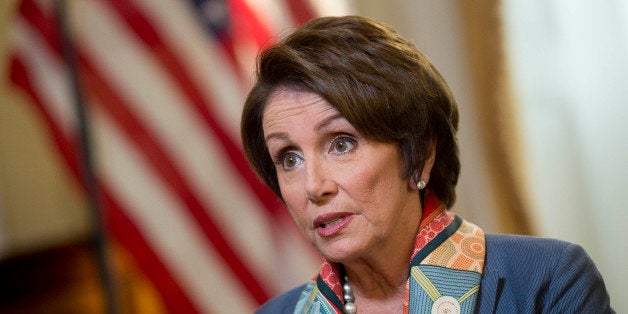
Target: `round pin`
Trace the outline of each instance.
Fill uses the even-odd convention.
[[[442,296],[435,300],[431,312],[433,314],[457,314],[461,312],[460,304],[456,299],[450,296]]]

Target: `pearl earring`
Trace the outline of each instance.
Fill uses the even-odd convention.
[[[420,180],[416,185],[419,190],[423,190],[421,189],[425,188],[426,184],[423,180]]]

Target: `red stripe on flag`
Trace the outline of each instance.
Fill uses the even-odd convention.
[[[287,4],[294,21],[299,25],[303,24],[308,21],[314,18],[316,15],[307,0],[285,0]]]
[[[262,22],[256,15],[255,13],[244,0],[226,0],[228,4],[230,14],[232,15],[230,19],[231,23],[231,29],[233,33],[234,41],[240,39],[252,39],[257,46],[258,50],[270,44],[272,39],[272,32],[270,27]]]
[[[20,5],[18,10],[20,14],[20,16],[31,22],[31,24],[35,24],[40,21],[43,22],[48,19],[43,13],[37,6],[33,0],[23,0]],[[59,41],[60,36],[58,33],[54,23],[49,21],[47,27],[38,28],[38,32],[41,34],[41,38],[45,40],[48,46],[56,53],[60,55],[62,50],[60,39]]]
[[[281,204],[268,187],[261,183],[249,166],[242,150],[229,136],[220,122],[215,117],[217,116],[212,109],[215,105],[205,101],[200,89],[172,49],[164,41],[143,13],[129,1],[115,0],[107,0],[111,5],[125,21],[128,27],[134,31],[138,40],[146,45],[159,61],[161,65],[171,76],[195,110],[205,121],[204,125],[208,128],[209,136],[218,139],[233,166],[245,181],[250,189],[268,212],[274,216],[283,212]],[[239,16],[233,19],[241,20]]]
[[[246,75],[245,71],[238,61],[232,38],[229,36],[221,36],[216,38],[221,46],[226,55],[230,65],[238,80],[238,83],[242,86],[246,86]]]
[[[132,255],[142,271],[151,279],[169,312],[195,313],[199,312],[181,288],[168,269],[161,261],[123,209],[105,183],[99,181],[99,188],[102,193],[104,205],[104,211],[108,228],[119,243]],[[10,63],[10,78],[15,85],[21,87],[31,99],[31,103],[43,119],[57,150],[75,181],[80,188],[85,189],[79,169],[78,153],[75,145],[63,132],[48,110],[29,78],[25,65],[17,56],[12,56]]]
[[[153,283],[169,313],[200,313],[199,309],[195,307],[166,267],[144,238],[135,224],[129,217],[124,210],[116,201],[116,199],[108,189],[101,184],[106,217],[107,222],[112,233],[115,237],[133,257],[135,261],[146,275]]]
[[[178,171],[172,158],[164,151],[156,138],[151,134],[138,117],[124,102],[122,97],[111,88],[92,64],[86,53],[77,47],[79,62],[89,92],[121,128],[125,131],[125,133],[143,153],[143,157],[163,182],[185,205],[190,215],[195,218],[207,239],[211,243],[235,276],[260,305],[268,299],[269,295],[244,263],[227,242],[220,232],[220,228],[208,214],[212,208],[204,208],[198,197],[192,191],[191,186]],[[29,12],[34,14],[25,17],[31,25],[50,36],[55,36],[54,23],[49,19],[36,7],[32,6]],[[59,47],[51,44],[58,38],[47,38],[50,47],[60,57]]]

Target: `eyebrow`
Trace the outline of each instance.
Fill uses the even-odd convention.
[[[265,141],[267,142],[271,139],[276,138],[274,139],[284,140],[288,140],[289,138],[288,134],[285,132],[275,132],[270,134],[265,137]]]
[[[314,129],[317,133],[318,132],[322,129],[326,127],[330,124],[335,120],[340,118],[344,118],[344,117],[341,113],[337,113],[337,114],[331,116],[325,119],[317,124]]]
[[[336,114],[326,118],[322,121],[317,124],[314,128],[314,132],[318,132],[326,127],[330,124],[335,120],[340,118],[344,118],[344,116],[340,113]],[[289,140],[289,136],[288,133],[284,132],[276,132],[269,134],[265,137],[265,141],[267,142],[271,139],[285,140],[285,141]]]

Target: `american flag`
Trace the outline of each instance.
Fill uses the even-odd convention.
[[[256,177],[245,160],[239,138],[240,112],[251,81],[257,51],[297,25],[322,12],[309,0],[90,0],[86,1],[66,1],[81,91],[87,108],[96,165],[95,170],[104,218],[111,241],[127,251],[155,289],[169,312],[248,313],[274,295],[311,277],[321,260],[302,239],[282,204]],[[84,189],[79,156],[77,121],[72,104],[73,93],[63,52],[59,23],[52,0],[22,0],[11,26],[9,77],[11,84],[25,95],[59,156],[59,165]]]

